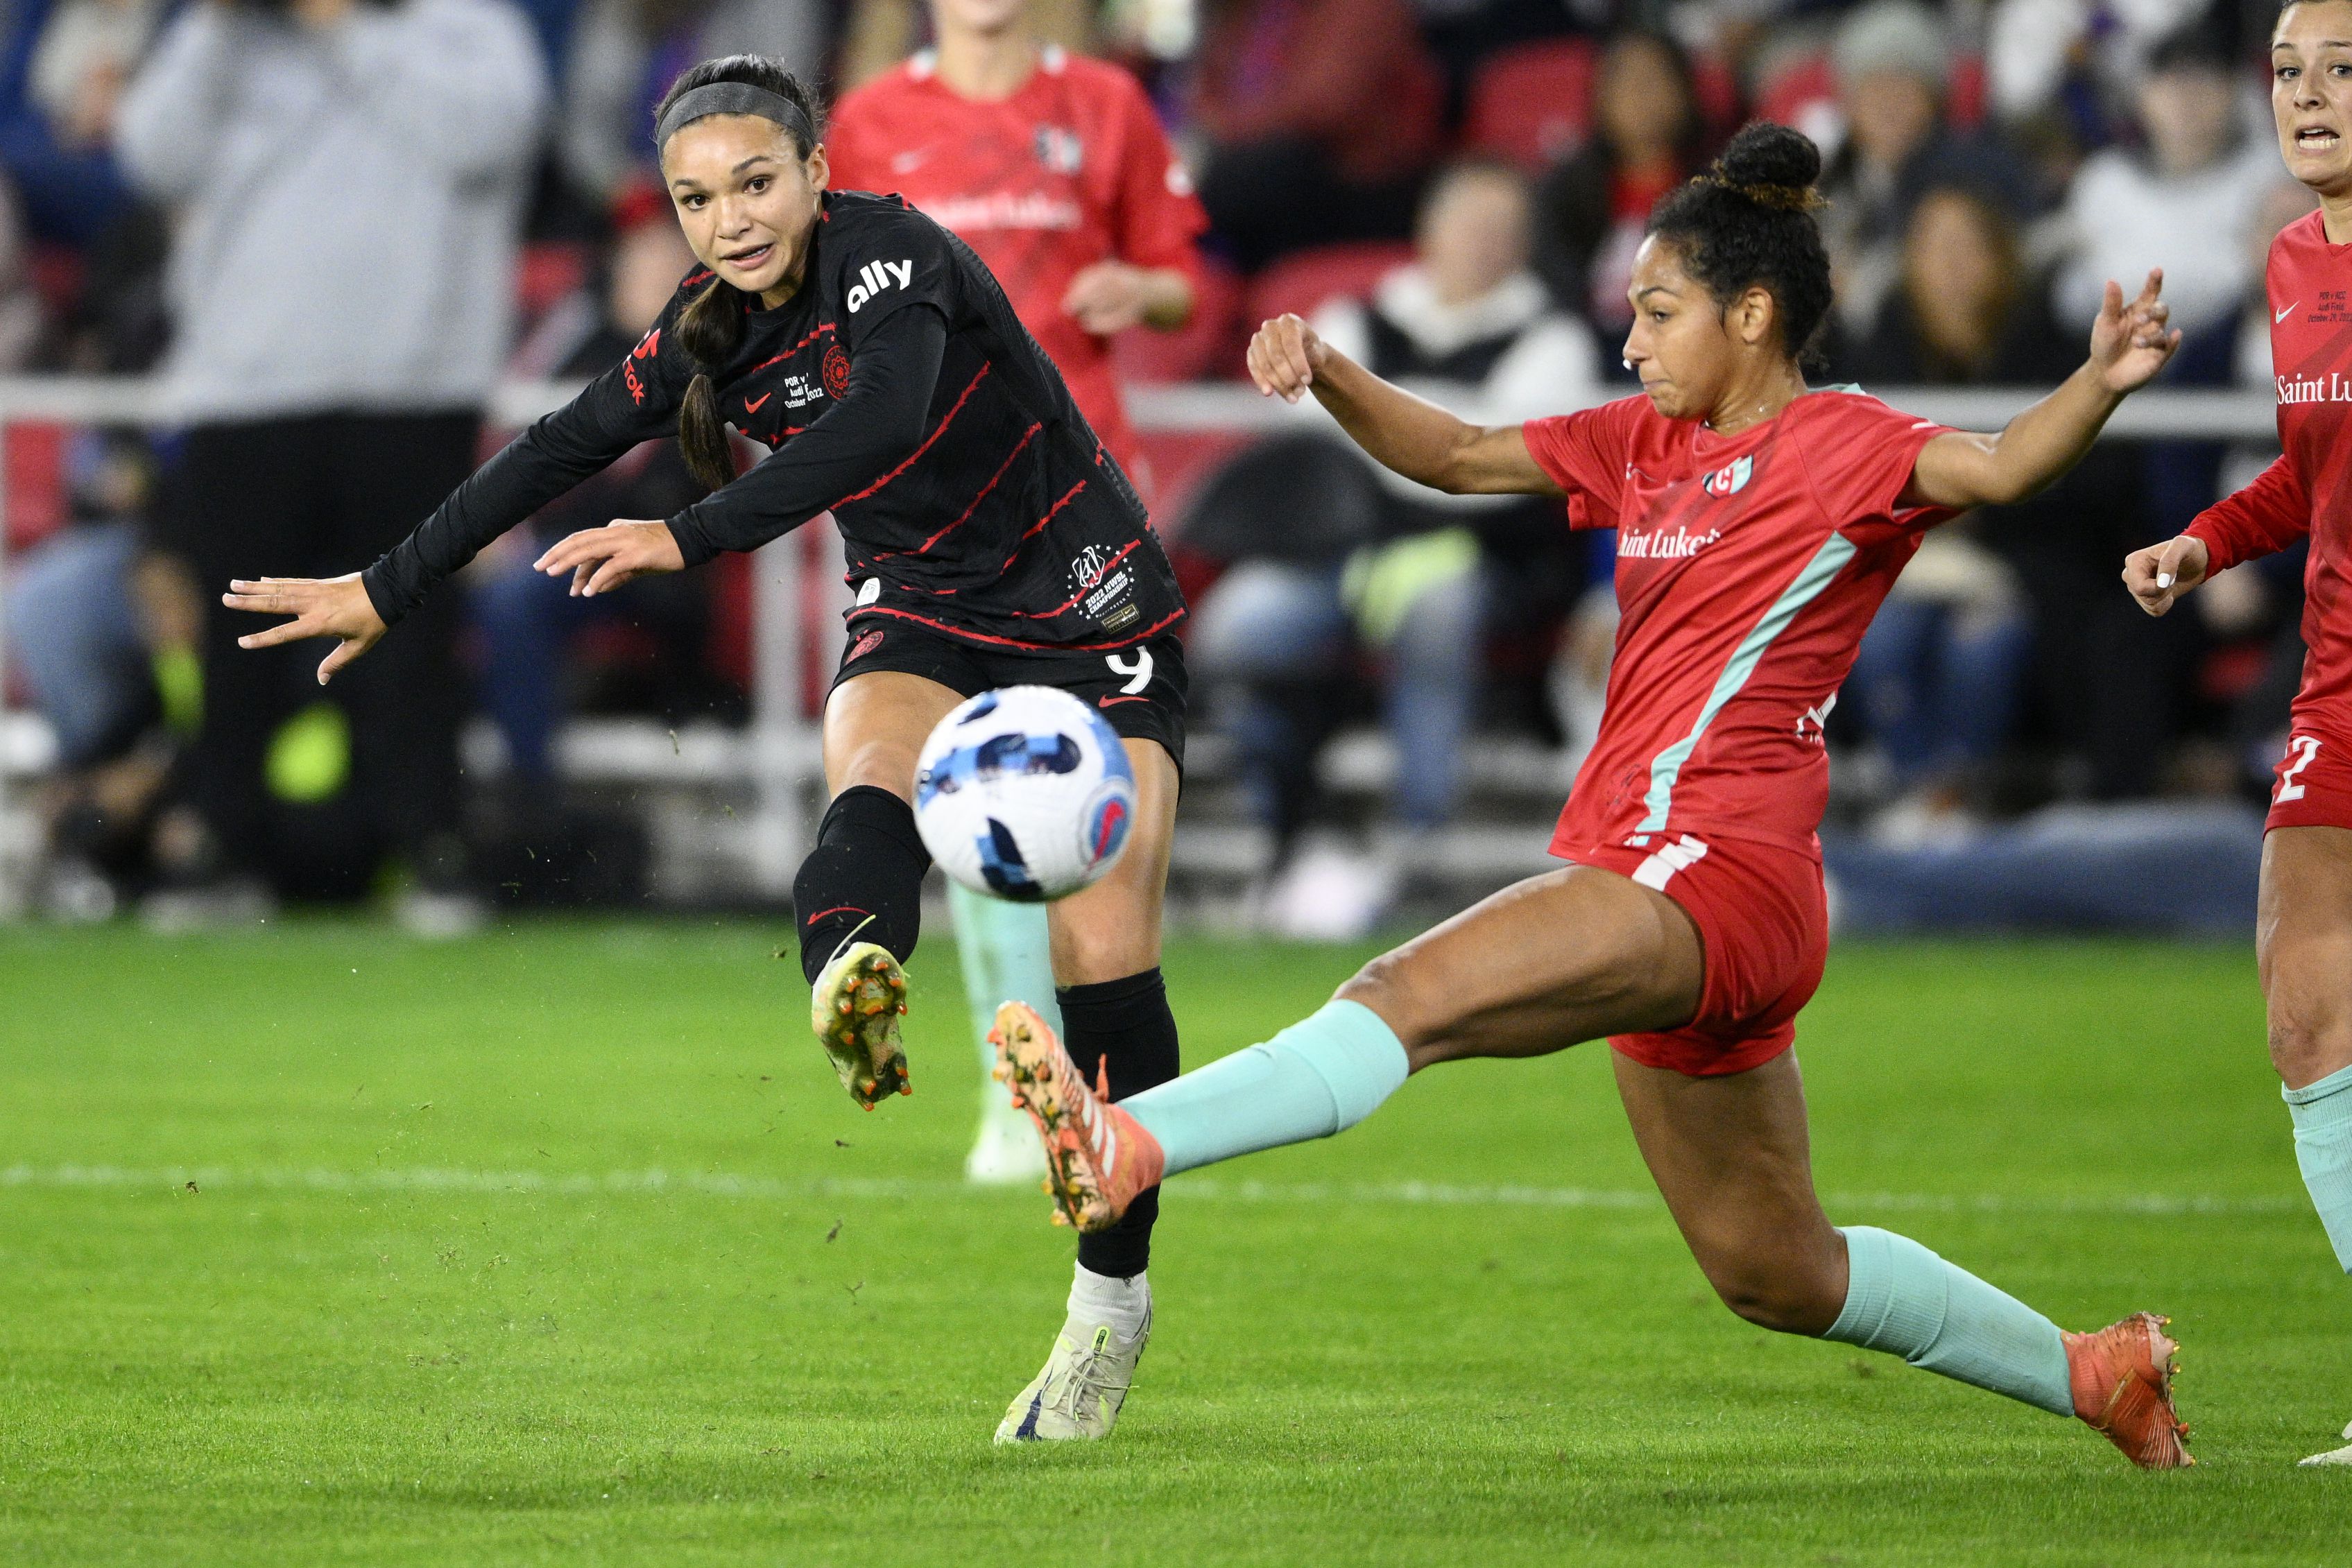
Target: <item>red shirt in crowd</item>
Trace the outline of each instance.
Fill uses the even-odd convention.
[[[825,141],[835,188],[896,193],[971,246],[1003,287],[1017,315],[1055,364],[1089,423],[1122,467],[1136,475],[1138,449],[1114,377],[1108,340],[1087,332],[1062,306],[1073,277],[1095,263],[1115,258],[1139,267],[1196,269],[1195,239],[1206,227],[1206,217],[1141,86],[1124,70],[1048,46],[1029,80],[1004,100],[986,101],[963,98],[940,80],[928,49],[845,97],[835,108]]]
[[[1828,766],[1822,727],[1874,612],[1928,527],[1953,514],[1901,503],[1920,448],[1944,430],[1852,390],[1825,390],[1801,396],[1774,419],[1727,438],[1699,422],[1665,420],[1643,395],[1523,427],[1535,461],[1569,493],[1572,527],[1618,528],[1616,589],[1621,612],[1600,734],[1580,771],[1551,847],[1565,859],[1604,845],[1644,849],[1675,835],[1763,841],[1819,858],[1817,828],[1827,801]]]
[[[2330,245],[2317,211],[2285,227],[2272,243],[2267,267],[2277,425],[2284,455],[2251,484],[2200,514],[2187,531],[2207,543],[2212,573],[2309,537],[2302,633],[2307,652],[2294,712],[2294,727],[2352,740],[2352,450],[2347,450],[2346,404],[2352,404],[2352,247]]]

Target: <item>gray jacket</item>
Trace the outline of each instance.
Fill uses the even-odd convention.
[[[165,370],[173,410],[187,420],[223,421],[338,411],[403,412],[478,407],[495,382],[512,332],[514,246],[548,91],[539,49],[523,19],[501,0],[410,0],[391,9],[365,4],[326,31],[215,3],[193,5],[172,26],[129,89],[119,113],[118,154],[134,183],[176,210],[169,286],[177,330]]]

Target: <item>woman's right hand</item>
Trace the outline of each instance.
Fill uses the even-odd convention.
[[[1264,322],[1254,337],[1247,350],[1247,365],[1253,380],[1262,395],[1278,395],[1296,404],[1312,384],[1316,375],[1326,364],[1329,350],[1311,327],[1297,314],[1286,314]]]
[[[233,581],[222,602],[230,609],[291,616],[295,619],[237,639],[240,648],[259,649],[314,637],[331,636],[339,640],[319,668],[317,677],[321,685],[384,635],[386,628],[356,573],[323,580],[268,578]]]
[[[2125,564],[2122,580],[2143,609],[2154,617],[2166,614],[2177,600],[2204,580],[2211,561],[2206,542],[2186,533],[2160,545],[2148,547],[2129,554]]]

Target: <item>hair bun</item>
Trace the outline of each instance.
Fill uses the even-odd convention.
[[[1767,120],[1754,120],[1743,127],[1727,146],[1711,171],[1716,183],[1769,206],[1805,210],[1822,204],[1811,189],[1822,173],[1822,159],[1813,141],[1796,130]]]

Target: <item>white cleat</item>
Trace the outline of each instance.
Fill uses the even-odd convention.
[[[1066,1322],[1045,1366],[1013,1403],[994,1436],[995,1444],[1101,1438],[1110,1435],[1151,1332],[1148,1307],[1141,1330],[1133,1340],[1120,1340],[1108,1325],[1090,1325],[1075,1317]]]
[[[967,1181],[981,1185],[1033,1186],[1047,1175],[1047,1166],[1043,1145],[1028,1116],[999,1092],[985,1095],[982,1124],[963,1166]]]
[[[2352,1442],[2344,1447],[2313,1455],[2298,1461],[2298,1468],[2343,1466],[2352,1466]],[[2342,1436],[2352,1440],[2352,1424],[2347,1424]]]

